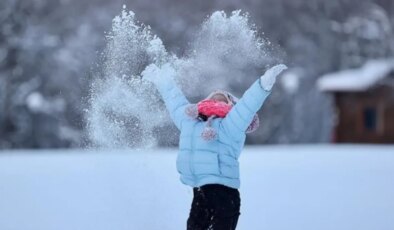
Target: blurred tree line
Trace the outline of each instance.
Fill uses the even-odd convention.
[[[169,50],[179,55],[184,54],[188,43],[203,20],[211,13],[217,10],[224,10],[228,12],[238,9],[249,12],[251,19],[270,41],[291,68],[281,81],[262,113],[262,128],[250,137],[249,143],[290,143],[329,142],[333,123],[331,97],[321,93],[315,88],[315,81],[321,74],[359,66],[369,59],[393,56],[394,46],[393,32],[394,26],[394,2],[390,0],[233,0],[224,1],[156,0],[113,1],[95,0],[88,1],[66,0],[1,0],[0,5],[0,148],[31,148],[76,147],[86,144],[84,130],[84,112],[92,71],[99,55],[105,44],[104,31],[110,31],[111,19],[119,13],[123,4],[135,12],[140,21],[151,26],[154,32],[160,36]],[[241,86],[234,86],[234,91],[239,95],[248,87],[249,81]],[[257,77],[251,75],[251,80]]]

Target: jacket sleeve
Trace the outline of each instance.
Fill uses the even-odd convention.
[[[162,81],[155,84],[164,101],[166,107],[169,113],[172,120],[175,124],[178,129],[181,129],[182,122],[188,118],[185,112],[186,107],[190,104],[182,92],[177,86],[173,78],[171,77],[163,77]]]
[[[269,95],[271,91],[266,91],[261,87],[259,79],[245,92],[240,100],[233,107],[227,115],[222,121],[220,127],[224,133],[237,140],[243,138],[248,127],[252,121],[254,116],[261,107],[266,99]]]

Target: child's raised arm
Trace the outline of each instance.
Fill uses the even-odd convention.
[[[276,77],[284,70],[288,68],[282,64],[273,67],[268,70],[244,93],[242,97],[230,111],[227,115],[223,120],[221,124],[221,129],[236,140],[242,138],[248,127],[251,123],[255,115],[271,92],[271,90],[276,80]]]
[[[171,118],[175,124],[178,129],[181,129],[182,122],[186,119],[189,119],[185,113],[185,108],[190,104],[182,92],[177,86],[174,80],[174,78],[176,75],[174,68],[172,68],[170,64],[165,64],[160,68],[154,64],[152,64],[146,67],[146,69],[142,73],[143,80],[146,80],[151,82],[155,85],[162,97],[164,101]]]

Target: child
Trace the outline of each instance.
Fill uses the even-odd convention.
[[[229,93],[224,91],[215,91],[204,100],[195,105],[191,105],[176,85],[173,79],[177,74],[170,64],[165,64],[160,68],[151,63],[142,73],[143,79],[154,83],[161,95],[172,119],[176,126],[180,131],[179,151],[176,164],[182,183],[193,187],[194,196],[189,217],[187,223],[187,230],[231,230],[235,230],[240,212],[240,198],[238,189],[240,185],[239,168],[238,158],[244,146],[246,133],[255,130],[258,125],[258,118],[256,114],[270,93],[278,75],[288,67],[282,64],[275,66],[270,69],[246,91],[240,100]]]

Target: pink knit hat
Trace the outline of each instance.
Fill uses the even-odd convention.
[[[211,123],[214,118],[219,117],[225,117],[229,111],[230,112],[232,107],[240,100],[228,92],[221,90],[215,90],[205,99],[196,104],[193,104],[187,107],[185,112],[191,117],[198,119],[202,115],[207,117],[207,125],[204,129],[201,135],[203,139],[208,140],[206,141],[213,140],[217,134],[215,129],[211,127]],[[259,118],[256,113],[251,123],[247,128],[246,133],[251,133],[255,131],[259,126]],[[224,102],[212,100],[213,97],[218,94],[222,96],[227,100],[227,104]]]

